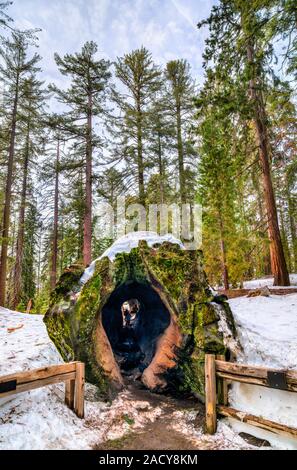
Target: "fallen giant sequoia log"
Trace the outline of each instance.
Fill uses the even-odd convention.
[[[236,344],[236,332],[231,311],[224,296],[214,296],[209,288],[202,264],[202,251],[185,251],[178,240],[162,238],[147,232],[141,234],[137,232],[120,239],[85,271],[80,264],[73,265],[65,270],[51,295],[50,306],[44,318],[50,337],[66,361],[79,360],[85,362],[87,380],[97,385],[102,396],[110,396],[124,385],[123,377],[141,380],[148,389],[160,391],[166,389],[182,392],[193,392],[204,395],[204,353],[224,354],[229,345]],[[133,324],[123,320],[123,305],[127,306],[131,298],[138,309],[134,316]]]

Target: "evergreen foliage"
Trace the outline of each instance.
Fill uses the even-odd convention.
[[[204,80],[198,89],[188,62],[180,57],[158,66],[148,48],[142,46],[119,57],[112,63],[99,56],[96,42],[86,42],[78,53],[55,55],[57,69],[68,85],[45,84],[37,52],[38,30],[18,31],[9,15],[9,1],[0,1],[0,76],[2,93],[0,107],[0,221],[1,227],[0,304],[33,312],[45,312],[51,292],[64,269],[77,261],[87,265],[111,244],[116,232],[101,237],[105,222],[96,209],[99,202],[109,203],[116,212],[118,196],[125,195],[127,203],[160,204],[199,202],[203,207],[203,247],[206,269],[211,286],[240,287],[246,279],[273,274],[277,284],[289,284],[288,273],[297,271],[297,217],[296,96],[297,62],[296,5],[294,0],[220,0],[214,5],[208,18],[198,24],[197,32],[206,25],[208,32],[204,52]]]

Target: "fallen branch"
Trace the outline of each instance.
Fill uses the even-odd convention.
[[[24,325],[22,324],[20,325],[19,325],[15,327],[13,327],[7,328],[8,333],[10,333],[14,332],[14,331],[19,329],[23,327]]]

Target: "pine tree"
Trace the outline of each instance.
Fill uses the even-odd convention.
[[[221,96],[227,93],[227,89],[223,84],[213,83],[213,77],[210,73],[203,89],[196,100],[196,105],[198,110],[197,117],[199,121],[198,132],[199,137],[198,198],[203,207],[203,237],[207,268],[210,272],[214,283],[219,284],[223,283],[225,289],[229,289],[230,280],[235,286],[242,274],[242,269],[246,268],[242,264],[239,246],[235,246],[241,237],[237,221],[238,213],[236,184],[235,179],[240,167],[240,152],[239,143],[235,147],[234,142],[239,138],[230,139],[230,134],[234,133],[233,123],[221,100]],[[232,253],[236,249],[237,261],[232,260]],[[238,267],[241,261],[241,273]],[[220,252],[220,260],[216,255]]]
[[[109,71],[110,63],[103,59],[97,60],[95,56],[97,52],[97,45],[93,42],[87,42],[83,47],[81,52],[72,55],[67,54],[62,58],[57,54],[55,54],[55,59],[59,69],[62,74],[70,77],[72,81],[70,87],[66,90],[60,90],[53,84],[50,89],[54,91],[59,101],[68,106],[70,110],[68,114],[68,118],[72,123],[73,134],[83,141],[85,157],[84,165],[85,189],[84,228],[83,261],[85,265],[90,264],[92,257],[92,179],[93,150],[101,143],[95,134],[93,128],[93,121],[95,117],[102,117],[105,111],[104,107],[107,93],[108,81],[111,75]]]
[[[12,21],[12,19],[7,13],[7,8],[13,3],[10,1],[6,1],[2,2],[1,0],[0,5],[0,27],[3,28],[8,28],[12,27],[10,25]]]
[[[288,74],[292,74],[296,81],[297,77],[297,30],[296,26],[297,22],[297,12],[295,0],[269,0],[260,4],[265,12],[268,32],[271,38],[275,40],[280,40],[281,39],[284,45],[284,51],[282,54],[282,66]]]
[[[60,186],[60,159],[61,147],[64,136],[64,128],[65,124],[61,116],[55,114],[45,117],[45,124],[48,131],[46,137],[46,157],[41,169],[40,174],[41,179],[46,188],[43,186],[42,194],[46,200],[46,205],[52,207],[52,212],[50,215],[50,229],[52,241],[50,260],[50,288],[52,291],[55,287],[58,274],[58,253],[59,231],[59,214],[60,208],[59,204]]]
[[[24,135],[21,162],[21,188],[16,247],[15,256],[15,262],[13,267],[12,284],[12,294],[10,300],[10,305],[14,310],[19,303],[22,289],[21,285],[24,245],[25,229],[25,218],[27,203],[28,186],[30,175],[30,168],[40,151],[40,132],[42,131],[41,120],[43,112],[43,105],[45,98],[45,92],[42,88],[43,83],[37,80],[35,76],[32,75],[24,81],[20,98],[19,109],[19,122],[20,132]]]
[[[175,121],[166,107],[164,97],[165,89],[164,84],[157,94],[150,109],[149,116],[149,136],[148,149],[150,156],[150,166],[153,172],[149,180],[147,187],[147,198],[150,203],[170,203],[173,196],[173,185],[170,179],[169,173],[171,168],[174,167],[175,133]]]
[[[36,251],[38,239],[38,232],[40,221],[40,215],[37,209],[37,202],[35,197],[30,197],[27,206],[26,216],[24,224],[24,241],[22,261],[22,276],[21,285],[22,287],[19,298],[19,303],[17,306],[18,309],[26,311],[29,313],[34,306],[36,294],[36,286],[37,282],[36,275]],[[39,313],[38,309],[36,313]]]
[[[194,182],[187,178],[187,174],[191,176],[191,171],[186,171],[186,163],[189,165],[195,153],[189,138],[189,131],[193,116],[194,106],[193,101],[195,93],[194,84],[190,74],[190,67],[187,61],[183,60],[174,60],[167,63],[165,71],[165,75],[167,82],[167,92],[165,96],[165,105],[175,122],[175,144],[177,152],[177,164],[179,180],[179,187],[180,199],[182,203],[192,201],[192,190],[190,189]]]
[[[0,75],[4,85],[4,102],[9,124],[8,130],[9,134],[9,143],[7,161],[7,169],[5,189],[5,199],[3,212],[2,227],[1,253],[0,262],[0,305],[4,305],[6,293],[7,259],[9,240],[9,233],[11,209],[11,203],[15,150],[15,144],[19,102],[25,80],[28,75],[37,72],[38,68],[35,66],[41,58],[35,53],[32,58],[27,58],[28,41],[25,35],[13,32],[12,39],[4,40],[0,52],[3,62],[0,66]]]
[[[125,87],[125,92],[113,91],[113,100],[117,106],[118,110],[120,114],[113,120],[111,132],[118,144],[114,151],[113,160],[124,161],[126,165],[124,176],[126,180],[125,185],[128,189],[135,185],[135,178],[137,182],[138,201],[142,204],[145,205],[146,195],[145,180],[148,167],[148,153],[147,144],[149,129],[149,111],[155,95],[161,85],[160,81],[161,73],[159,69],[153,62],[152,57],[149,51],[142,47],[118,59],[115,65],[116,69],[116,76]]]
[[[255,0],[247,2],[240,0],[227,1],[221,0],[218,6],[213,7],[210,17],[198,25],[200,27],[206,23],[210,29],[210,36],[208,40],[204,56],[206,63],[213,61],[217,73],[220,77],[234,75],[238,77],[238,94],[242,99],[238,100],[242,117],[253,123],[255,134],[255,141],[258,148],[259,160],[261,164],[264,193],[265,207],[267,218],[271,263],[275,285],[289,285],[289,277],[282,245],[271,173],[271,164],[272,150],[269,138],[269,125],[264,96],[267,91],[267,81],[269,77],[269,70],[267,66],[271,53],[271,43],[267,41],[265,26],[268,20],[262,8],[262,4]],[[246,100],[244,92],[248,94]]]

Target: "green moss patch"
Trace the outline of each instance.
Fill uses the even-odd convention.
[[[50,305],[44,319],[50,336],[65,360],[79,359],[85,362],[88,380],[97,385],[103,397],[110,397],[112,384],[95,355],[95,334],[97,323],[101,318],[102,309],[111,294],[116,288],[129,282],[148,283],[158,292],[162,300],[175,318],[183,337],[183,343],[177,354],[176,367],[170,371],[169,378],[170,386],[181,392],[195,392],[204,395],[204,356],[206,352],[220,354],[225,352],[222,335],[218,329],[219,316],[213,302],[214,298],[209,288],[203,268],[203,257],[201,251],[184,251],[177,245],[166,243],[151,248],[142,240],[137,248],[132,249],[130,253],[118,253],[113,263],[107,257],[97,261],[93,275],[83,287],[78,283],[83,271],[82,265],[73,265],[63,273],[51,298]],[[232,313],[224,298],[217,300],[223,307],[232,332],[236,335]]]

